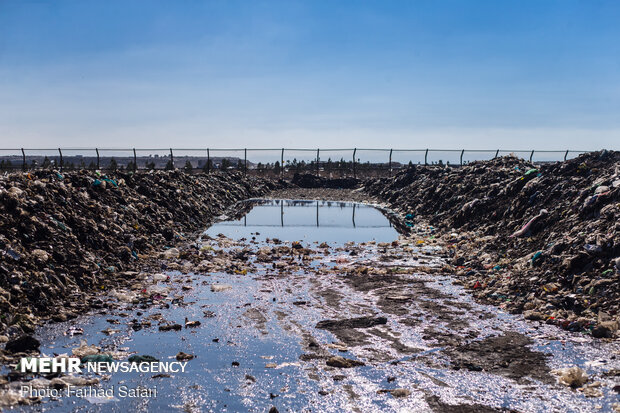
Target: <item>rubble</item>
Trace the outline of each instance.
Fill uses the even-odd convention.
[[[362,184],[367,194],[380,198],[403,217],[413,219],[409,234],[418,237],[423,245],[432,244],[443,247],[443,255],[450,259],[453,273],[463,278],[476,298],[497,305],[514,313],[526,312],[526,317],[557,325],[567,330],[591,332],[595,337],[607,338],[616,337],[620,302],[620,152],[601,151],[584,154],[569,161],[534,166],[526,161],[511,156],[471,163],[459,168],[415,165],[391,178],[369,179]],[[609,323],[598,320],[599,311],[609,315]]]

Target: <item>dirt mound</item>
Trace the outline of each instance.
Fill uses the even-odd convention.
[[[539,319],[575,331],[596,329],[596,336],[611,336],[616,329],[620,300],[620,152],[602,151],[585,154],[569,161],[536,166],[516,157],[503,157],[489,161],[475,162],[459,168],[424,166],[414,166],[394,177],[366,181],[364,187],[367,192],[384,200],[394,209],[409,217],[414,231],[424,222],[431,224],[432,237],[440,238],[447,247],[457,274],[466,277],[478,297],[501,305],[516,312],[524,312],[528,318]]]
[[[263,194],[274,188],[275,184],[259,179],[249,178],[239,173],[200,175],[190,175],[175,171],[162,171],[134,174],[117,173],[105,176],[91,171],[72,172],[64,174],[52,171],[39,171],[28,173],[13,173],[0,178],[0,311],[10,316],[0,319],[0,332],[13,324],[16,330],[32,331],[35,319],[32,314],[49,316],[57,313],[59,308],[68,309],[69,317],[95,304],[98,300],[85,300],[84,292],[104,290],[128,277],[128,271],[141,268],[146,258],[185,238],[187,233],[204,228],[208,221],[239,200]]]

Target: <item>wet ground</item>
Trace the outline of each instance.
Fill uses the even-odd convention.
[[[558,412],[611,411],[618,398],[617,388],[620,365],[620,348],[617,343],[564,332],[555,327],[524,320],[493,307],[476,304],[454,278],[442,272],[441,249],[399,237],[389,221],[376,209],[359,204],[310,201],[258,201],[245,217],[233,218],[210,227],[195,245],[162,258],[162,274],[137,274],[132,288],[107,294],[115,309],[68,322],[49,325],[38,331],[44,354],[70,353],[83,341],[122,361],[135,354],[152,356],[162,361],[173,360],[179,351],[194,355],[185,372],[167,376],[139,373],[120,373],[97,377],[102,388],[124,385],[158,390],[155,398],[64,398],[18,409],[22,411],[267,411],[274,406],[280,411],[315,411]],[[585,385],[575,389],[559,384],[553,370],[573,366],[582,367],[590,378]],[[73,327],[83,328],[83,334],[66,334]],[[160,331],[176,323],[181,330]]]

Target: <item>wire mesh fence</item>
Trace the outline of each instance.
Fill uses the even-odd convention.
[[[238,170],[250,174],[278,177],[289,177],[297,173],[311,173],[329,177],[366,176],[376,176],[389,175],[410,165],[433,165],[445,167],[458,167],[476,161],[487,160],[506,155],[511,155],[526,159],[533,163],[558,162],[573,158],[588,151],[562,150],[508,150],[422,149],[352,148],[343,149],[323,148],[235,148],[231,149],[217,148],[192,149],[184,148],[151,149],[139,148],[67,148],[47,149],[19,148],[15,149],[0,149],[0,170],[6,171],[17,170],[56,169],[61,171],[82,169],[139,171],[183,169],[189,173]]]

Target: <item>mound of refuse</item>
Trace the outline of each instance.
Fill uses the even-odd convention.
[[[32,331],[37,315],[54,317],[60,305],[72,315],[91,307],[97,300],[85,300],[87,292],[107,290],[142,265],[145,259],[187,238],[192,232],[204,228],[211,219],[220,215],[228,207],[240,200],[261,195],[273,189],[276,184],[262,179],[247,177],[240,173],[191,175],[178,171],[154,171],[136,174],[119,172],[107,175],[91,171],[59,172],[42,170],[30,172],[6,174],[0,178],[0,312],[8,316],[0,318],[0,332],[13,325],[15,330]]]
[[[588,331],[597,337],[613,337],[618,329],[618,312],[620,305],[620,152],[600,151],[582,155],[569,161],[536,165],[515,157],[505,157],[468,164],[462,167],[413,166],[393,177],[365,181],[364,188],[367,192],[382,199],[406,218],[413,232],[422,231],[423,222],[426,236],[445,246],[456,274],[465,278],[465,282],[478,298],[497,304],[516,313],[523,312],[526,318],[555,324],[572,331]]]
[[[291,181],[291,183],[301,188],[320,188],[343,189],[352,189],[358,187],[360,183],[359,179],[351,177],[341,178],[327,178],[311,174],[302,174],[296,173]]]

